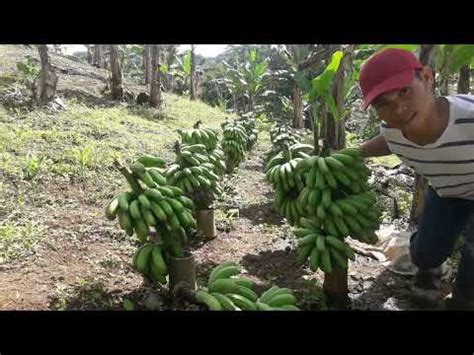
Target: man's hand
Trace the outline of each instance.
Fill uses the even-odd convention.
[[[363,157],[367,158],[370,157],[374,157],[390,155],[392,154],[389,149],[389,148],[385,139],[382,135],[379,135],[362,144],[361,147],[363,153]]]

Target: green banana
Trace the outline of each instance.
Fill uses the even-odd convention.
[[[223,310],[223,308],[220,302],[211,294],[205,291],[201,290],[196,293],[196,298],[198,301],[207,305],[211,311],[219,311]]]

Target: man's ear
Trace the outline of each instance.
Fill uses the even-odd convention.
[[[421,76],[425,82],[426,82],[431,86],[433,85],[434,81],[434,73],[430,66],[423,66],[422,70],[421,71]]]

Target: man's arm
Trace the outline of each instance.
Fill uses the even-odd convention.
[[[379,135],[366,142],[361,145],[362,150],[364,158],[383,156],[392,154],[390,151],[386,141],[384,137],[380,133]]]

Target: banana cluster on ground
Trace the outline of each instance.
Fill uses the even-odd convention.
[[[166,284],[167,282],[168,268],[165,259],[165,254],[161,245],[155,244],[146,244],[137,249],[134,255],[132,263],[134,268],[144,277],[150,279],[153,283]]]
[[[135,232],[140,240],[145,243],[149,241],[149,236],[152,228],[158,229],[163,228],[170,229],[179,238],[180,242],[185,244],[189,236],[196,227],[196,222],[192,214],[194,207],[193,201],[184,195],[183,190],[178,187],[169,185],[164,175],[164,160],[158,157],[144,156],[132,164],[125,176],[131,187],[131,190],[116,195],[108,204],[105,212],[108,219],[113,220],[117,217],[121,228],[131,237]]]
[[[222,193],[222,189],[219,185],[220,177],[216,174],[214,164],[211,163],[207,155],[205,145],[201,144],[196,144],[190,145],[177,143],[176,147],[177,158],[175,163],[170,165],[164,173],[168,183],[179,188],[195,201],[199,201],[208,205],[218,197]]]
[[[196,299],[207,306],[211,311],[239,311],[276,310],[299,310],[295,305],[296,300],[291,290],[273,287],[262,294],[260,298],[254,290],[254,284],[252,280],[240,276],[241,270],[235,262],[227,261],[214,268],[210,275],[207,287],[196,292]]]
[[[227,159],[233,167],[237,167],[244,159],[247,145],[247,141],[248,137],[244,127],[240,124],[236,122],[227,122],[223,127],[223,138],[221,142],[221,145]]]
[[[296,299],[294,295],[292,290],[288,288],[281,288],[277,286],[273,286],[265,291],[259,298],[256,303],[258,310],[266,311],[281,310],[294,311],[298,311],[299,309],[296,305]]]
[[[309,267],[314,273],[318,268],[327,273],[331,273],[334,265],[345,269],[348,265],[348,258],[355,260],[354,251],[346,244],[342,238],[330,233],[326,230],[321,229],[320,221],[315,218],[300,218],[300,227],[294,229],[293,232],[298,239],[298,261],[303,265],[309,258]]]
[[[342,238],[349,236],[367,243],[375,243],[377,239],[374,231],[379,228],[380,211],[376,205],[377,201],[367,182],[368,172],[361,155],[361,150],[357,148],[347,148],[329,156],[312,156],[299,161],[296,169],[306,175],[306,186],[300,193],[297,204],[306,216],[314,216],[316,220],[322,227],[327,234]]]
[[[308,153],[314,149],[311,145],[298,143],[288,147],[286,147],[266,163],[265,172],[267,179],[275,189],[275,205],[279,212],[293,224],[299,220],[301,216],[305,215],[303,208],[298,203],[298,197],[300,193],[305,187],[304,174],[296,169],[298,162],[309,157]]]

